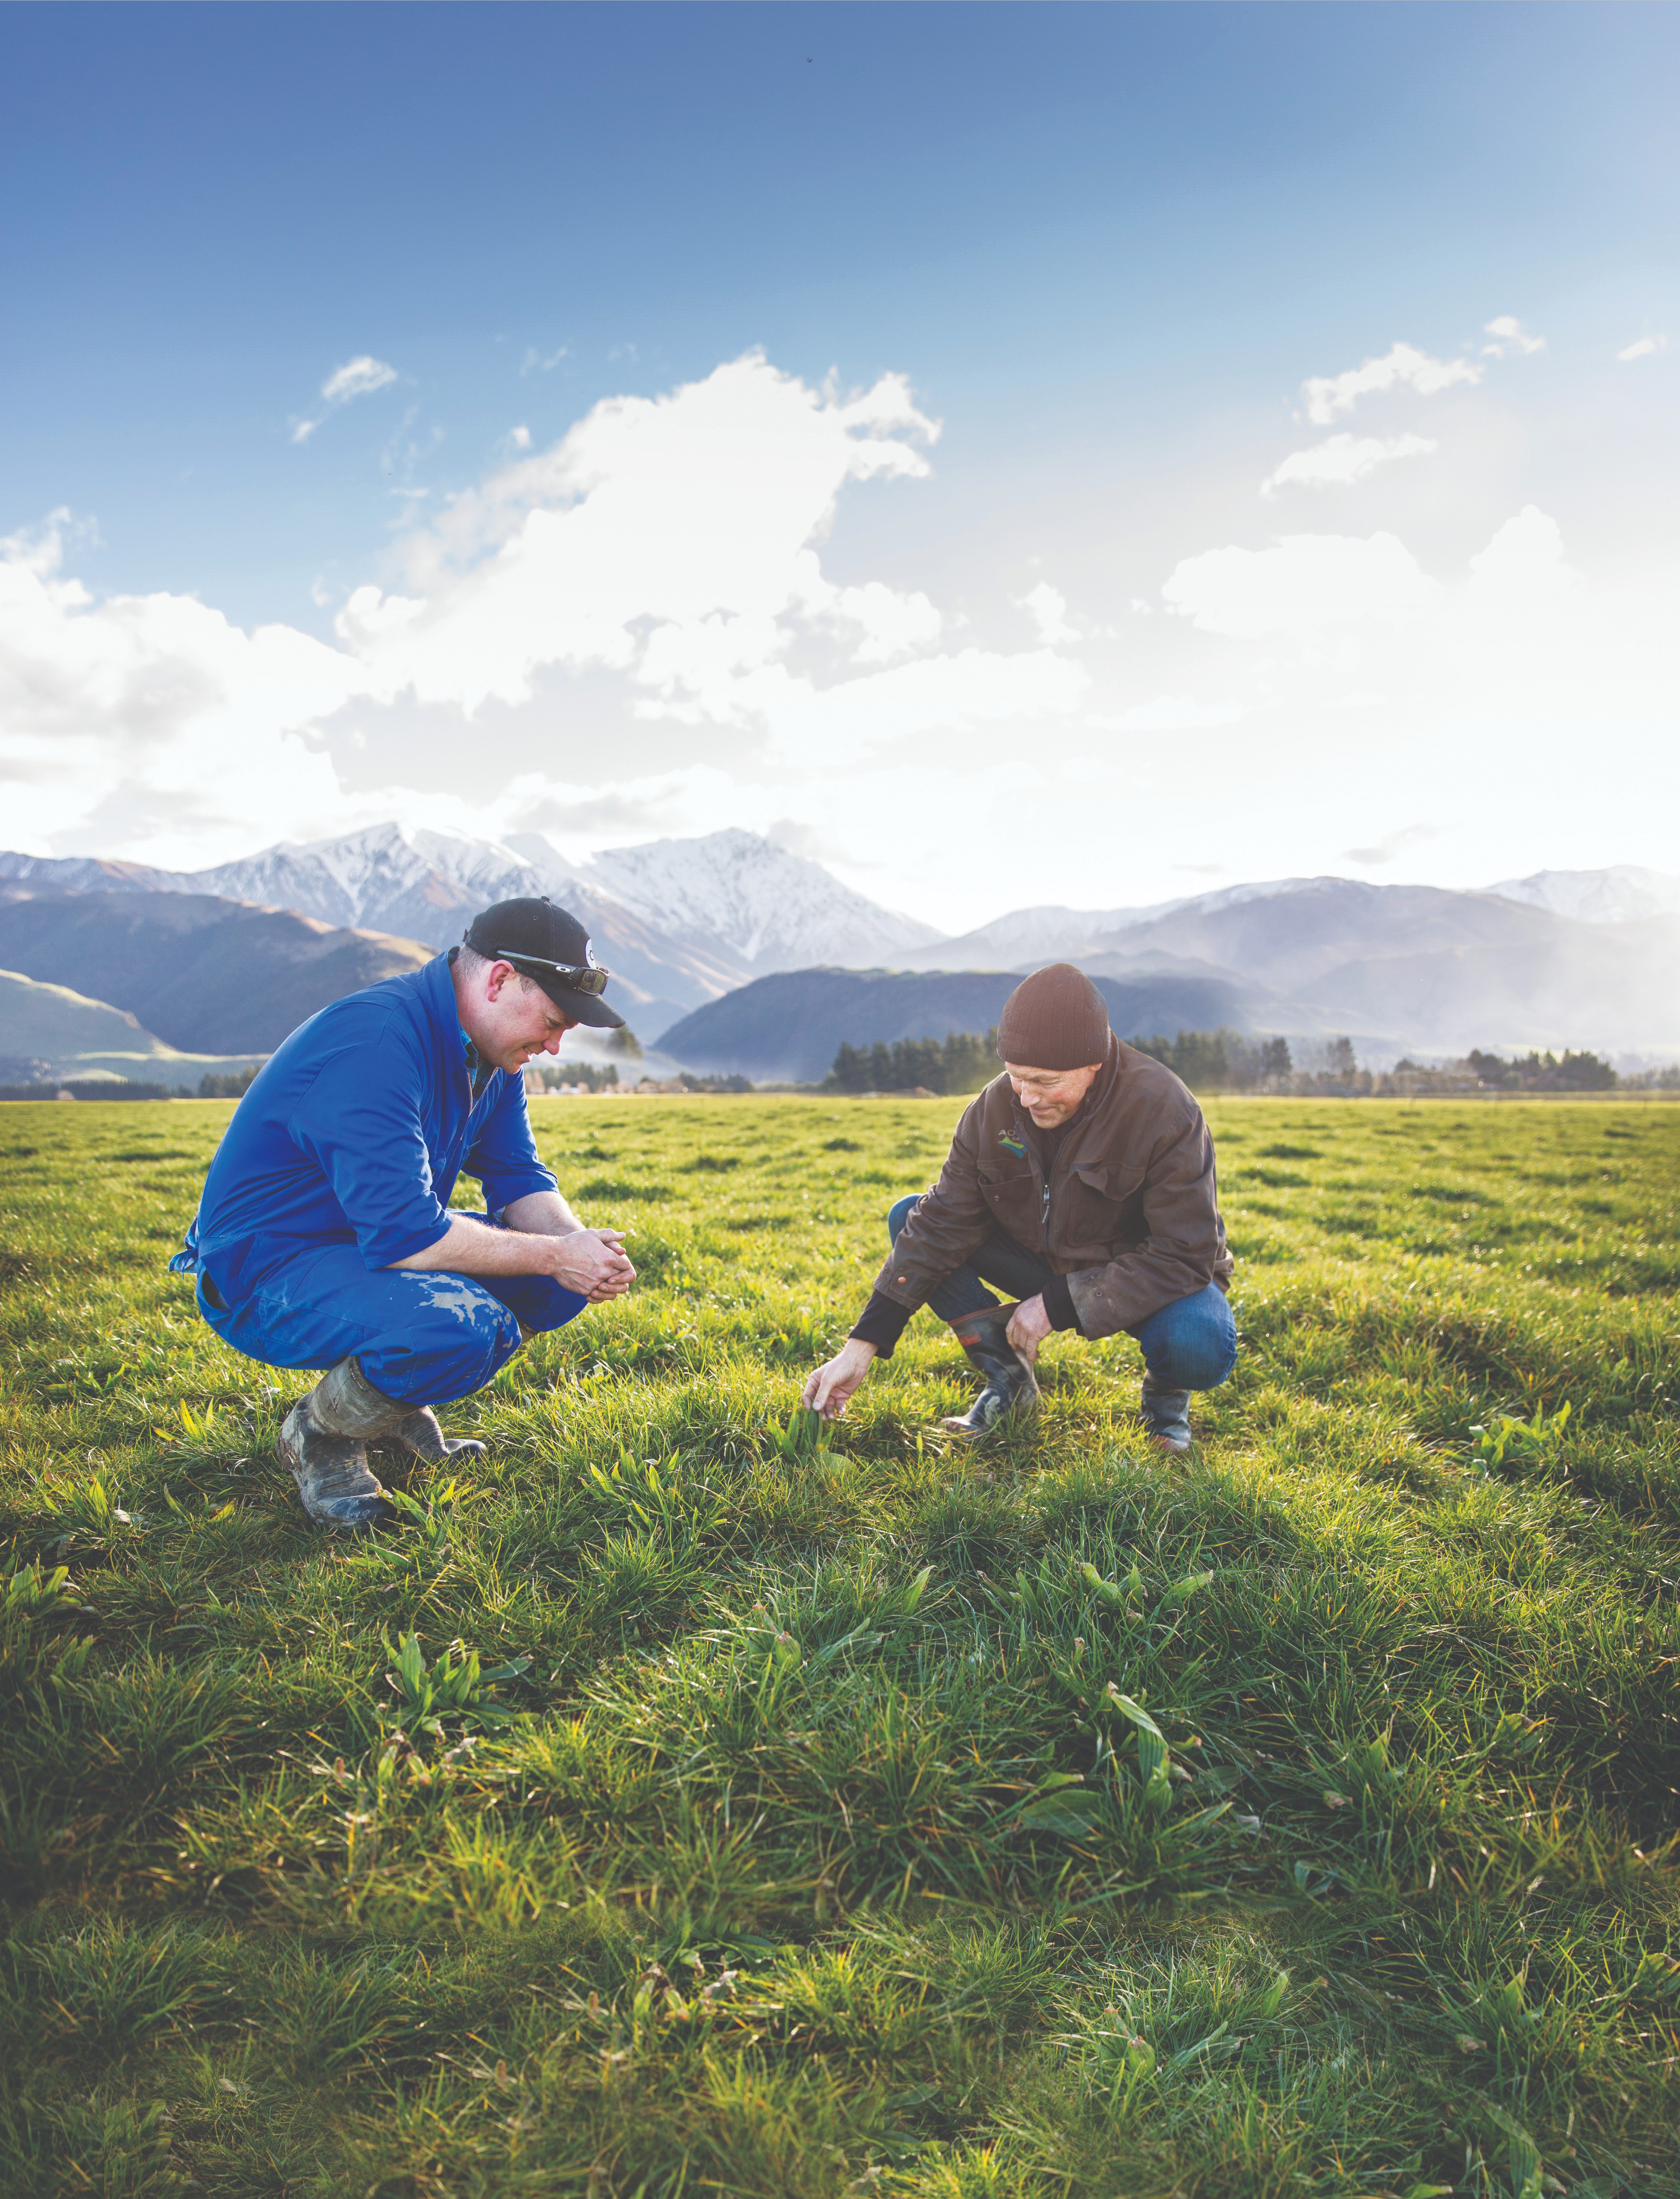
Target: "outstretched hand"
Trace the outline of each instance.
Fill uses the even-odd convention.
[[[803,1406],[819,1414],[823,1420],[834,1420],[843,1415],[851,1397],[867,1374],[875,1352],[875,1346],[857,1339],[849,1339],[836,1356],[813,1372],[805,1385],[801,1400]]]

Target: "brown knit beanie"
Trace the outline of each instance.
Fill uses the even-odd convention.
[[[1094,983],[1072,964],[1057,962],[1027,977],[1009,995],[1000,1018],[997,1043],[999,1058],[1020,1066],[1064,1071],[1102,1062],[1107,1057],[1110,1036],[1107,1004]]]

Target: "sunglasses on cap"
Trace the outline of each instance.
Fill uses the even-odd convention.
[[[597,997],[604,994],[611,972],[599,964],[582,966],[562,964],[526,953],[497,948],[475,949],[492,960],[504,960],[519,968],[530,964],[559,977],[573,990],[585,996]]]

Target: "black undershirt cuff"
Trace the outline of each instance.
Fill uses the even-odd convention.
[[[880,1357],[889,1359],[910,1316],[910,1310],[879,1291],[875,1291],[850,1334],[852,1339],[872,1344]]]
[[[1078,1318],[1072,1298],[1068,1278],[1056,1274],[1045,1285],[1041,1293],[1046,1313],[1050,1321],[1053,1330],[1079,1330]]]

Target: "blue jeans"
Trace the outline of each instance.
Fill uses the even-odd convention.
[[[228,1344],[255,1361],[282,1368],[326,1368],[354,1353],[369,1383],[397,1403],[436,1405],[453,1402],[480,1389],[520,1347],[520,1325],[535,1333],[559,1328],[581,1312],[587,1300],[545,1275],[476,1278],[446,1270],[368,1269],[357,1245],[333,1245],[307,1252],[265,1280],[249,1299],[235,1307],[217,1306],[199,1286],[199,1310]]]
[[[1206,1390],[1218,1386],[1230,1374],[1236,1358],[1236,1327],[1224,1293],[1211,1282],[1199,1292],[1166,1304],[1129,1332],[1141,1345],[1148,1371],[1157,1387],[1166,1390]],[[999,1303],[985,1286],[989,1282],[1020,1301],[1040,1293],[1056,1272],[1039,1256],[1026,1250],[1003,1232],[995,1232],[973,1258],[954,1271],[930,1295],[927,1304],[938,1316],[949,1322]],[[920,1195],[912,1195],[896,1202],[887,1215],[889,1238],[894,1241]]]

